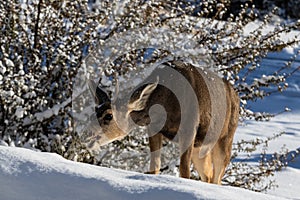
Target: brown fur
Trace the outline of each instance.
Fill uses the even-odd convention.
[[[226,168],[230,160],[233,137],[238,123],[239,111],[239,100],[238,96],[232,87],[228,82],[224,81],[215,74],[211,72],[203,70],[198,70],[194,66],[176,61],[165,64],[181,74],[188,81],[197,97],[199,110],[197,110],[189,105],[190,96],[183,97],[182,101],[187,102],[186,105],[181,105],[178,99],[172,90],[157,82],[156,79],[159,78],[159,83],[170,83],[175,85],[176,90],[185,92],[185,86],[180,84],[180,80],[174,78],[174,74],[170,73],[164,69],[157,69],[151,74],[147,80],[137,88],[131,97],[126,110],[119,114],[115,113],[114,119],[107,126],[106,124],[102,132],[111,140],[115,137],[129,133],[116,133],[122,130],[116,127],[115,120],[125,120],[129,117],[137,124],[143,126],[147,125],[151,126],[157,124],[160,120],[159,116],[151,120],[149,115],[149,111],[152,106],[158,104],[162,105],[167,113],[166,122],[157,134],[149,135],[149,143],[151,154],[150,169],[149,173],[158,174],[160,170],[160,157],[162,145],[162,141],[164,137],[179,143],[181,156],[180,157],[180,176],[186,178],[190,178],[190,164],[193,163],[194,167],[198,172],[202,181],[211,183],[220,184]],[[204,156],[200,157],[201,146],[205,141],[212,122],[218,121],[212,114],[212,106],[216,105],[226,107],[224,118],[220,119],[224,121],[221,133],[212,133],[213,138],[218,137],[215,144],[209,141],[208,145],[214,145],[211,149],[206,152]],[[223,106],[220,104],[222,96],[218,97],[219,91],[225,90],[225,96],[223,100],[226,105]],[[183,113],[190,115],[188,120],[182,118]],[[181,123],[185,124],[183,130],[179,130]],[[117,119],[118,114],[126,117]],[[130,126],[130,124],[126,122],[124,126]],[[214,99],[210,99],[212,95]],[[127,130],[131,129],[126,127]]]

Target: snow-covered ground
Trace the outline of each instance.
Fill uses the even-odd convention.
[[[0,200],[11,200],[15,199],[24,200],[54,199],[59,200],[82,199],[111,199],[115,200],[120,199],[124,200],[141,199],[174,199],[238,199],[264,199],[268,200],[275,199],[285,199],[283,198],[250,191],[238,188],[214,185],[205,183],[198,181],[185,179],[162,175],[148,175],[132,172],[106,168],[80,163],[73,162],[65,159],[55,154],[37,152],[26,149],[8,147],[0,146]]]
[[[300,102],[299,104],[300,96],[300,91],[297,95],[294,92],[289,94],[295,95],[295,96],[276,96],[258,103],[258,111],[261,106],[265,110],[273,110],[276,114],[276,111],[280,111],[286,106],[292,107],[293,111],[289,113],[286,113],[279,115],[268,122],[247,122],[247,124],[239,126],[235,136],[235,141],[242,140],[240,139],[249,140],[259,138],[265,139],[272,136],[274,134],[280,133],[281,131],[285,131],[285,134],[274,140],[269,143],[268,149],[268,153],[272,154],[276,151],[280,151],[284,144],[290,150],[295,150],[300,147]],[[300,159],[298,156],[296,160],[288,164],[288,167],[279,172],[276,172],[274,177],[271,179],[275,179],[278,186],[279,187],[268,191],[267,193],[282,197],[286,197],[294,199],[300,199],[300,192],[299,188],[300,184]],[[260,155],[261,151],[259,150],[254,153],[249,161],[256,161],[260,159]]]
[[[239,126],[234,139],[235,142],[242,139],[249,140],[257,138],[261,138],[265,139],[281,132],[285,132],[285,134],[269,143],[268,149],[268,153],[272,154],[272,153],[280,151],[281,147],[285,146],[290,152],[299,148],[300,148],[300,71],[297,71],[292,77],[288,78],[289,88],[282,93],[277,93],[256,102],[250,103],[249,105],[253,111],[261,112],[259,111],[269,112],[274,114],[282,112],[286,107],[291,109],[291,112],[285,112],[276,116],[276,117],[267,122],[259,122],[249,121],[244,124]],[[299,188],[300,182],[300,159],[299,156],[293,162],[289,163],[287,168],[280,172],[276,172],[274,178],[278,187],[267,192],[268,194],[272,194],[281,197],[286,197],[294,199],[300,199],[300,192]],[[272,74],[276,68],[279,68],[289,61],[299,48],[299,46],[296,48],[291,48],[285,49],[281,52],[271,53],[261,62],[261,74]],[[299,54],[292,65],[293,70],[300,66],[300,57]],[[252,156],[252,161],[257,161],[260,157],[261,150],[257,150]],[[299,36],[299,31],[295,33]]]

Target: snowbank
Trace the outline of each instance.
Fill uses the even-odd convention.
[[[0,199],[18,199],[27,200],[41,199],[45,200],[50,199],[62,200],[77,199],[120,199],[124,200],[141,199],[173,199],[240,199],[284,199],[278,197],[249,191],[237,188],[214,185],[192,180],[188,180],[169,176],[160,176],[149,175],[100,167],[66,160],[56,154],[36,152],[31,150],[25,149],[0,146]]]

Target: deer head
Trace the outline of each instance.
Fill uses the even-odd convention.
[[[117,82],[116,88],[116,92],[117,91],[113,100],[110,99],[108,94],[102,89],[94,82],[90,81],[88,84],[91,92],[95,98],[95,112],[98,123],[102,129],[97,130],[97,133],[95,133],[98,145],[101,146],[116,140],[119,140],[125,137],[135,127],[136,123],[132,120],[131,115],[134,112],[138,112],[144,110],[146,107],[146,103],[153,92],[156,88],[158,83],[159,82],[147,84],[141,87],[140,90],[136,91],[129,100],[125,99],[117,99],[119,87]],[[150,117],[147,115],[142,117],[142,120],[139,120],[138,125],[147,125],[150,121]]]

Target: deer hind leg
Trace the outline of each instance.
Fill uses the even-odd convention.
[[[150,171],[145,173],[150,174],[159,174],[161,165],[161,160],[160,155],[161,157],[162,139],[162,135],[160,134],[156,134],[153,136],[149,137],[150,154]]]
[[[231,106],[231,113],[230,122],[229,120],[227,135],[222,138],[220,138],[218,142],[215,146],[213,150],[213,164],[214,168],[213,179],[213,183],[220,184],[221,184],[222,177],[224,176],[225,170],[227,166],[230,162],[231,155],[232,145],[234,134],[237,128],[239,115],[238,116],[239,110],[239,104],[237,103]]]
[[[193,145],[190,145],[182,154],[181,152],[180,163],[180,168],[179,166],[180,173],[180,177],[184,178],[188,178],[189,180],[190,176],[190,171],[191,161],[191,157],[193,149]]]
[[[213,150],[212,156],[213,158],[212,163],[213,161],[213,174],[212,183],[221,185],[221,181],[223,176],[225,172],[225,169],[228,163],[226,162],[227,158],[227,156],[225,152],[224,153],[224,149],[221,144],[216,144]]]
[[[208,153],[205,157],[201,158],[200,157],[200,147],[196,147],[193,149],[192,158],[192,162],[195,169],[198,173],[201,179],[201,181],[211,183],[212,179],[213,171],[211,153]]]
[[[232,143],[233,139],[233,135],[236,127],[235,127],[232,129],[229,128],[228,134],[226,138],[220,138],[218,142],[215,146],[213,150],[213,165],[214,169],[213,176],[213,183],[221,185],[221,181],[223,176],[224,176],[225,170],[230,161],[231,155]],[[232,134],[232,137],[229,136]]]

